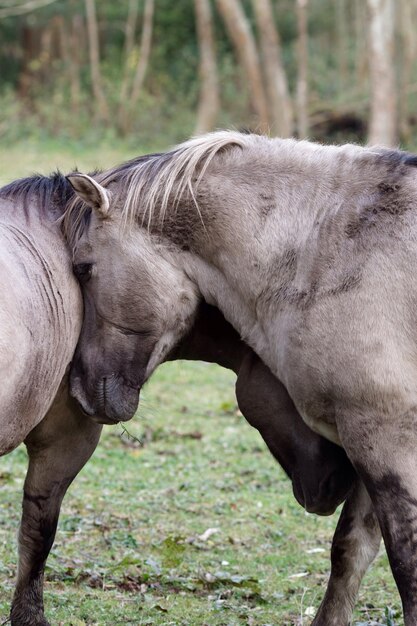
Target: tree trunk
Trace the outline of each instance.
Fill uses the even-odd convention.
[[[33,105],[32,96],[32,88],[34,80],[34,73],[32,67],[33,63],[33,59],[37,58],[39,51],[39,40],[38,33],[33,27],[23,24],[22,31],[21,46],[23,59],[22,60],[22,69],[19,76],[18,90],[19,96],[22,100],[25,100],[27,104]]]
[[[60,16],[55,16],[45,24],[41,31],[40,40],[40,50],[37,62],[37,68],[35,74],[36,84],[38,88],[41,84],[45,86],[54,78],[51,71],[51,59],[53,58],[54,39],[54,34],[58,33],[57,29]],[[60,54],[61,54],[61,51],[56,51]]]
[[[82,27],[82,20],[81,15],[77,14],[72,16],[71,21],[71,25],[69,41],[70,47],[69,71],[70,81],[70,89],[71,109],[74,114],[78,114],[81,97],[80,68],[80,47],[82,39],[80,36],[80,32]]]
[[[263,132],[267,132],[269,127],[268,107],[263,85],[261,71],[255,41],[247,19],[240,4],[239,0],[215,0],[235,48],[239,61],[243,68],[246,74],[252,106],[258,118],[259,129]]]
[[[200,93],[195,134],[201,134],[212,130],[215,126],[219,111],[219,90],[215,50],[211,10],[209,0],[195,0],[196,24],[200,54],[200,65],[199,69],[200,77]]]
[[[297,125],[299,138],[306,138],[308,135],[308,29],[307,10],[308,0],[296,0],[298,34],[297,51],[298,66],[297,87]]]
[[[135,105],[138,99],[141,89],[142,89],[148,66],[151,48],[153,24],[154,0],[145,0],[145,4],[140,48],[139,57],[134,78],[133,83],[130,101],[131,105]]]
[[[136,26],[139,6],[139,0],[129,0],[128,12],[125,27],[124,58],[125,62],[123,74],[123,78],[120,91],[119,106],[119,110],[118,115],[119,125],[122,125],[123,118],[125,113],[125,107],[128,95],[130,80],[130,62],[134,44]]]
[[[30,13],[43,7],[56,2],[56,0],[28,0],[22,4],[14,4],[14,2],[9,0],[8,2],[4,2],[1,4],[12,5],[12,6],[0,7],[0,19],[11,17],[20,16],[25,14]]]
[[[252,0],[259,34],[260,43],[264,65],[269,108],[269,115],[272,133],[282,137],[291,137],[293,130],[293,114],[287,79],[283,65],[279,35],[275,26],[273,12],[270,0]]]
[[[56,16],[59,39],[59,46],[61,53],[61,57],[64,64],[64,70],[66,75],[66,79],[70,86],[70,96],[71,110],[74,115],[77,115],[79,109],[80,97],[79,63],[76,63],[77,57],[77,46],[73,43],[72,38],[74,34],[71,21],[69,29],[66,20],[61,16]]]
[[[406,141],[410,140],[411,131],[409,121],[409,100],[408,87],[411,80],[413,65],[416,55],[417,50],[414,19],[412,7],[410,0],[402,0],[399,6],[399,35],[401,44],[400,49],[401,57],[398,65],[399,69],[399,129],[402,140]]]
[[[119,127],[122,134],[126,134],[130,128],[132,119],[132,115],[135,109],[145,78],[150,56],[151,48],[153,24],[154,0],[145,0],[139,55],[132,86],[130,97],[126,99],[128,107],[123,110],[123,102],[120,102],[120,106]]]
[[[343,98],[346,88],[348,85],[348,56],[349,52],[348,47],[348,18],[346,0],[337,0],[336,13],[337,23],[336,27],[338,51],[338,68],[339,92],[338,96]]]
[[[364,91],[368,81],[369,69],[368,48],[366,44],[367,34],[367,8],[363,1],[364,0],[355,0],[354,9],[355,33],[355,62],[356,84],[360,92]]]
[[[63,16],[58,14],[54,19],[58,35],[59,51],[60,57],[64,64],[66,71],[68,68],[70,54],[69,47],[68,28]]]
[[[96,113],[98,118],[104,121],[109,121],[109,112],[102,86],[102,81],[100,67],[99,42],[97,20],[96,15],[95,0],[85,0],[86,5],[87,27],[88,31],[89,51],[91,75],[93,93],[96,105]]]
[[[386,146],[394,146],[398,140],[397,125],[397,112],[396,89],[394,70],[394,19],[395,13],[394,0],[368,0],[369,16],[370,71],[371,97],[371,106],[369,132],[369,144],[378,144]]]

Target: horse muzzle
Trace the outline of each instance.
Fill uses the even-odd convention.
[[[355,480],[356,475],[350,463],[346,459],[346,463],[342,464],[340,469],[333,471],[317,480],[309,480],[309,477],[302,475],[291,476],[293,487],[293,492],[296,499],[307,512],[323,516],[328,516],[333,514],[338,506],[344,501],[351,490]]]
[[[73,375],[70,380],[70,392],[79,404],[83,412],[95,422],[103,424],[113,424],[130,420],[137,411],[139,401],[140,389],[128,385],[114,375],[103,377],[97,380],[90,391],[86,389],[80,377]]]

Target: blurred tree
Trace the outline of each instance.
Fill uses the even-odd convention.
[[[220,104],[219,99],[219,90],[216,59],[212,18],[210,4],[209,0],[194,0],[196,19],[196,25],[200,54],[200,64],[199,68],[200,82],[200,92],[195,133],[200,134],[212,130],[215,126],[218,117]]]
[[[371,106],[368,143],[389,146],[395,146],[398,140],[397,103],[397,88],[395,79],[394,42],[395,5],[393,0],[368,0],[369,19],[370,80],[371,84],[370,102]]]
[[[255,15],[258,29],[260,45],[263,59],[269,110],[269,117],[272,133],[282,137],[290,137],[293,132],[293,116],[292,105],[286,76],[282,61],[281,48],[278,32],[275,26],[274,16],[270,0],[252,0]]]
[[[246,17],[239,0],[216,0],[217,6],[222,17],[235,48],[239,60],[246,74],[252,106],[258,118],[258,124],[260,132],[268,132],[269,124],[268,107],[262,80],[262,77],[256,45],[249,23]]]
[[[83,24],[82,16],[78,12],[74,12],[74,14],[70,16],[69,39],[69,71],[70,91],[71,109],[73,114],[78,114],[81,100],[81,82],[80,73],[81,57],[80,50],[82,46],[81,36],[82,32]]]
[[[109,109],[103,92],[100,65],[99,42],[97,20],[96,13],[95,0],[85,0],[87,20],[90,63],[92,85],[96,108],[95,112],[98,119],[105,121],[109,121]]]
[[[78,33],[82,27],[80,21],[81,17],[77,14],[72,16],[67,16],[62,14],[54,17],[52,21],[56,25],[56,29],[58,37],[58,50],[54,53],[59,56],[62,61],[62,73],[65,78],[65,82],[69,85],[70,91],[70,99],[71,111],[76,115],[79,111],[81,96],[80,69],[80,58],[79,49],[80,43],[78,37]]]
[[[298,31],[297,53],[298,63],[297,86],[297,128],[299,138],[306,138],[308,134],[308,25],[307,12],[308,0],[296,0],[297,19]]]
[[[338,66],[339,92],[342,94],[348,82],[348,65],[349,61],[348,56],[348,33],[349,19],[348,17],[346,0],[337,0],[336,8],[337,16],[337,30],[338,56]]]
[[[417,55],[417,42],[415,28],[415,13],[416,5],[414,0],[402,0],[398,7],[399,13],[398,28],[399,48],[398,52],[400,57],[398,65],[399,69],[399,130],[401,138],[406,141],[410,140],[411,129],[409,118],[409,98],[408,89],[411,82],[413,66]]]
[[[145,0],[140,46],[139,53],[134,75],[130,94],[125,105],[124,114],[120,108],[121,113],[119,117],[120,129],[124,135],[130,130],[133,118],[138,117],[138,112],[136,109],[138,101],[145,79],[148,67],[151,50],[153,25],[154,5],[154,0]],[[120,107],[123,107],[123,102],[120,102]]]
[[[291,134],[284,128],[293,108],[297,134],[330,141],[363,140],[370,106],[370,13],[367,0],[309,0],[307,7],[304,0],[160,0],[126,0],[122,2],[86,0],[2,0],[0,5],[0,132],[3,137],[25,137],[28,133],[91,139],[104,132],[125,134],[154,147],[156,137],[165,145],[183,139],[195,128],[204,131],[216,126],[252,127],[282,135]],[[401,136],[413,149],[417,136],[417,116],[413,114],[417,104],[417,0],[388,0],[396,9],[396,51],[387,62],[391,69],[381,73],[383,80],[391,73],[397,81],[390,91],[397,96]],[[197,13],[211,6],[210,27],[201,28],[203,18]],[[87,4],[93,8],[93,17],[86,21]],[[372,85],[381,88],[374,69]],[[388,30],[384,26],[380,41],[384,43]],[[385,109],[389,100],[384,96],[380,101]],[[93,116],[101,124],[90,124]],[[289,95],[297,94],[292,104]],[[221,85],[221,107],[218,94]]]
[[[28,0],[24,2],[14,2],[9,5],[11,6],[1,7],[0,10],[0,19],[3,18],[20,15],[31,12],[38,9],[53,3],[58,0]]]
[[[363,0],[355,0],[354,9],[355,50],[355,80],[358,90],[361,90],[367,84],[368,78],[368,73],[369,65],[368,61],[367,34],[367,7]]]
[[[122,83],[120,88],[119,111],[118,116],[119,126],[122,126],[126,105],[126,100],[128,96],[128,92],[130,83],[130,65],[131,57],[134,47],[136,25],[137,21],[139,6],[139,0],[129,0],[128,11],[125,26],[124,59],[124,66]]]
[[[36,73],[37,65],[36,61],[39,55],[39,39],[36,27],[30,25],[24,24],[20,34],[21,39],[22,59],[21,70],[19,74],[18,85],[19,83],[18,92],[20,98],[25,101],[31,108],[32,102],[32,85],[36,80]]]
[[[131,105],[134,107],[138,99],[139,94],[142,89],[148,66],[151,48],[153,22],[154,0],[145,0],[145,4],[139,56],[133,81],[132,90],[130,100]]]

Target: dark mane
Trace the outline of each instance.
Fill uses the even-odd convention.
[[[35,200],[35,207],[42,213],[47,214],[53,214],[57,217],[61,216],[68,202],[74,194],[73,190],[71,186],[64,175],[57,170],[49,176],[45,176],[38,174],[29,177],[16,180],[0,188],[0,199],[15,201],[21,203],[26,215],[29,210],[29,200]]]
[[[417,155],[410,152],[399,150],[392,150],[387,148],[383,148],[380,153],[380,162],[390,167],[391,171],[404,165],[408,167],[417,167]]]

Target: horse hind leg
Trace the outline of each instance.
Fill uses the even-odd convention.
[[[331,554],[331,572],[324,598],[313,621],[311,626],[348,626],[351,622],[352,614],[361,582],[364,575],[377,554],[381,539],[381,533],[371,500],[362,482],[358,481],[344,504],[333,539]]]
[[[69,485],[94,452],[100,436],[101,427],[81,414],[67,395],[65,387],[44,420],[31,432],[26,441],[29,457],[29,466],[24,487],[23,508],[19,536],[19,560],[17,581],[11,609],[11,626],[49,626],[44,614],[43,597],[43,584],[45,563],[53,543],[62,500]]]
[[[337,417],[337,425],[342,444],[355,468],[364,483],[372,501],[382,534],[393,574],[402,600],[404,619],[404,626],[416,626],[417,620],[417,409],[404,413],[398,411],[397,415],[391,410],[389,415],[383,412],[371,411],[368,407],[365,411],[360,411]]]

